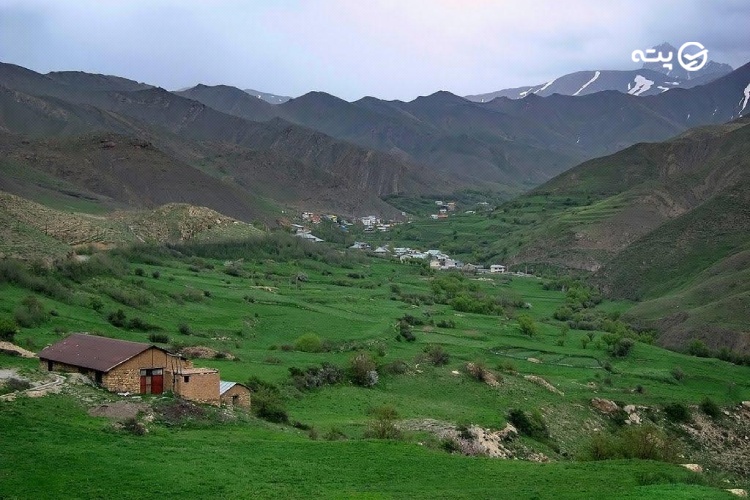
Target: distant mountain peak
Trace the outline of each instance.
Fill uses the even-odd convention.
[[[278,104],[282,104],[292,99],[292,97],[283,95],[278,95],[270,93],[259,91],[252,89],[243,89],[243,91],[252,96],[267,102],[274,105]]]
[[[420,96],[416,98],[413,102],[419,102],[426,101],[431,102],[454,103],[464,103],[466,99],[452,93],[444,90],[440,90],[426,96]]]

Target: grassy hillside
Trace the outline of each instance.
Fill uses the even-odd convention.
[[[750,119],[744,118],[728,124],[695,129],[665,143],[639,144],[613,155],[585,162],[525,195],[501,205],[489,213],[457,214],[446,220],[419,220],[388,235],[372,235],[373,243],[381,244],[390,239],[394,245],[438,248],[465,261],[480,264],[503,263],[540,272],[595,274],[593,282],[610,296],[644,302],[628,313],[631,319],[661,330],[660,342],[673,348],[685,348],[694,338],[704,341],[715,351],[725,348],[747,353],[748,310],[743,305],[748,289],[744,281],[737,279],[737,262],[743,262],[742,253],[750,247],[750,203],[747,176],[750,171]],[[459,213],[473,207],[459,206]]]
[[[207,208],[181,204],[169,204],[152,210],[111,212],[106,214],[95,214],[58,210],[0,191],[0,256],[27,259],[47,259],[60,257],[68,254],[75,249],[82,251],[87,246],[106,247],[143,242],[176,242],[195,239],[213,241],[244,238],[260,235],[261,231],[248,224],[225,216]]]
[[[552,314],[578,299],[544,287],[542,280],[503,277],[479,280],[431,273],[420,266],[343,254],[290,237],[276,236],[244,243],[147,247],[92,256],[88,263],[64,263],[52,271],[19,271],[6,262],[2,270],[0,316],[26,321],[23,298],[35,294],[48,314],[36,325],[23,326],[15,341],[35,350],[74,331],[87,331],[130,340],[156,340],[176,349],[199,345],[223,354],[195,363],[220,369],[223,379],[275,385],[290,421],[320,437],[330,434],[345,438],[342,442],[310,440],[312,433],[244,419],[226,425],[215,421],[171,427],[154,422],[148,435],[137,439],[111,431],[109,426],[82,413],[100,397],[77,396],[78,402],[53,397],[36,402],[22,398],[2,406],[0,418],[26,422],[22,426],[2,420],[16,442],[9,463],[22,463],[32,455],[42,469],[53,467],[53,457],[65,446],[91,450],[79,458],[82,471],[93,467],[104,482],[87,483],[84,496],[93,496],[121,466],[99,458],[115,439],[122,444],[124,461],[131,451],[174,464],[199,447],[211,456],[210,468],[226,479],[226,494],[249,488],[264,497],[298,490],[316,494],[366,494],[461,497],[470,492],[484,496],[516,488],[519,495],[570,497],[595,496],[607,477],[614,497],[672,495],[679,499],[720,493],[691,483],[713,484],[711,477],[702,480],[670,465],[632,460],[621,462],[571,462],[587,452],[594,428],[615,436],[619,424],[590,407],[590,399],[598,397],[641,406],[640,415],[677,439],[685,458],[725,470],[722,454],[707,451],[667,418],[667,404],[690,405],[694,420],[709,425],[694,406],[707,397],[728,409],[750,396],[750,369],[717,360],[685,356],[638,341],[626,356],[609,355],[611,334],[603,331],[566,330]],[[517,457],[547,456],[551,465],[462,457],[445,452],[443,441],[423,427],[434,420],[453,426],[473,424],[492,429],[503,429],[512,408],[539,415],[548,428],[549,438],[522,436],[505,444]],[[300,373],[328,362],[347,373],[353,358],[362,353],[372,358],[379,377],[374,387],[361,387],[347,380],[315,388]],[[31,494],[44,485],[58,492],[76,478],[51,475],[43,483],[28,481],[28,468],[4,466],[3,473],[13,492]],[[373,408],[394,407],[404,440],[390,443],[367,437],[374,420]],[[162,469],[164,490],[193,494],[208,486],[198,475],[185,483],[180,467],[169,465]],[[613,331],[623,331],[616,319],[627,303],[606,302],[584,309]],[[0,355],[0,366],[33,370],[37,363]],[[499,382],[497,387],[473,378],[467,362],[479,366]],[[528,314],[537,331],[531,337],[521,332],[519,318]],[[447,354],[446,364],[429,361],[436,345]],[[64,421],[69,427],[54,440],[39,439],[46,433],[57,433]],[[540,488],[539,477],[570,485]],[[319,348],[307,348],[301,337],[319,337]],[[118,309],[126,320],[119,328],[109,320]],[[119,486],[126,497],[137,488],[126,481]],[[413,472],[416,481],[385,480]],[[285,462],[289,472],[279,476],[277,461]],[[743,484],[743,476],[732,471],[732,484]],[[301,483],[315,470],[317,480],[305,486]],[[555,389],[544,388],[537,376]],[[492,473],[493,482],[479,480]]]

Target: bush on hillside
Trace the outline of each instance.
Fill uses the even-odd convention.
[[[122,309],[118,309],[118,310],[110,313],[107,318],[109,323],[116,327],[121,328],[126,325],[126,314]]]
[[[21,327],[30,328],[36,327],[41,325],[48,321],[49,317],[45,311],[43,303],[35,296],[31,295],[26,297],[21,301],[21,305],[14,310],[14,319]]]
[[[594,434],[579,456],[583,460],[639,459],[672,462],[676,461],[678,457],[675,441],[671,439],[658,429],[650,424],[640,426],[628,426],[620,429],[616,434],[612,435],[601,432]]]
[[[325,351],[325,345],[323,340],[317,335],[313,333],[307,333],[297,338],[294,343],[295,350],[310,353],[319,353]]]
[[[364,387],[371,387],[377,384],[378,380],[378,373],[376,369],[376,365],[369,353],[364,352],[356,354],[353,358],[350,359],[348,372],[350,380],[356,385]]]
[[[508,416],[509,422],[515,426],[520,433],[538,440],[545,440],[549,438],[549,432],[541,414],[538,410],[527,413],[519,409],[510,409]]]
[[[705,397],[702,401],[699,406],[702,412],[708,416],[714,419],[720,418],[722,414],[721,409],[718,404],[708,397]]]
[[[529,316],[524,314],[519,316],[517,320],[519,328],[522,334],[529,336],[535,336],[538,332],[538,328],[536,324],[533,319]]]
[[[18,326],[15,320],[10,318],[4,317],[0,317],[0,340],[6,341],[13,342],[18,329]]]
[[[700,357],[710,357],[711,353],[709,349],[705,343],[702,340],[696,339],[689,344],[688,349],[688,353],[693,356]]]
[[[266,385],[253,389],[252,404],[252,410],[255,415],[270,422],[279,423],[288,423],[289,419],[283,400],[278,390],[274,391]]]
[[[632,350],[635,345],[635,341],[633,339],[626,337],[622,337],[609,346],[609,351],[610,355],[614,357],[626,357],[630,354]]]
[[[666,416],[669,421],[677,423],[685,423],[691,421],[691,416],[690,409],[686,405],[679,403],[671,403],[664,406],[664,411]]]
[[[431,346],[427,346],[424,351],[427,359],[432,365],[437,366],[442,366],[447,365],[450,361],[450,354],[440,345],[433,345]]]
[[[168,335],[163,333],[151,333],[148,337],[149,341],[153,343],[162,343],[167,344],[170,340]]]
[[[325,362],[319,367],[310,367],[304,370],[294,367],[290,367],[289,370],[294,385],[300,390],[309,390],[325,386],[334,385],[342,382],[345,378],[342,370],[331,363]]]
[[[398,414],[395,408],[389,405],[384,405],[370,411],[374,418],[370,423],[364,434],[365,438],[388,439],[402,439],[402,432],[396,425]]]

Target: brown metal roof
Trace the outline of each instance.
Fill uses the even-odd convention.
[[[113,368],[152,347],[162,350],[161,348],[144,343],[132,342],[85,334],[73,334],[63,340],[44,349],[38,354],[40,359],[53,361],[103,372],[108,372]]]

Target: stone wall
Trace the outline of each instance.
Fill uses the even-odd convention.
[[[215,405],[220,405],[219,389],[220,383],[220,376],[218,370],[209,370],[211,371],[176,373],[174,375],[174,394],[188,400]]]

